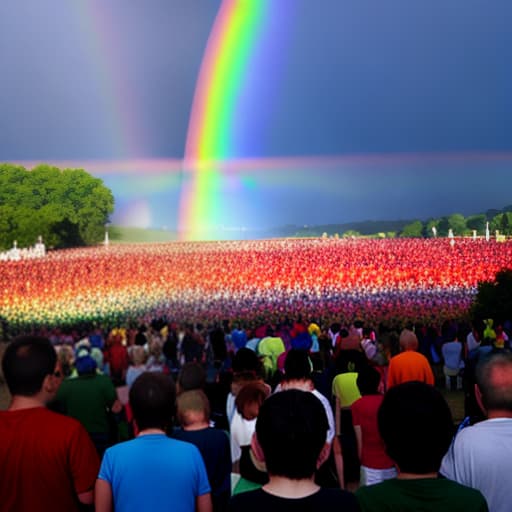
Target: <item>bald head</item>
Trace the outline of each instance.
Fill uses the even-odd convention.
[[[416,351],[418,348],[418,340],[414,332],[405,328],[400,335],[399,341],[400,347],[402,351]]]

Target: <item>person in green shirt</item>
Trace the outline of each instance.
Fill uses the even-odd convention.
[[[122,406],[117,397],[116,389],[108,376],[96,372],[96,361],[89,355],[83,355],[74,362],[79,376],[65,379],[60,387],[56,397],[58,406],[65,414],[74,418],[81,422],[89,434],[95,445],[99,455],[102,456],[105,449],[109,446],[110,422],[109,416],[111,412],[118,413],[122,410]]]
[[[412,381],[392,387],[386,394],[378,413],[378,426],[388,454],[397,466],[398,474],[396,478],[375,485],[362,487],[355,493],[362,512],[412,511],[433,512],[448,510],[452,512],[487,512],[488,507],[484,497],[479,491],[439,477],[438,473],[442,459],[450,444],[454,430],[452,416],[448,405],[440,392],[430,385],[416,381]]]

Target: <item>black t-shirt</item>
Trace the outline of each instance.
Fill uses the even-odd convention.
[[[308,497],[294,499],[278,497],[266,492],[262,489],[241,493],[232,497],[229,507],[230,512],[330,512],[349,512],[358,511],[359,509],[354,495],[346,491],[339,489],[331,489],[323,488]]]

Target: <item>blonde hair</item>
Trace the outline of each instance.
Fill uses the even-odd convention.
[[[141,365],[145,363],[146,359],[146,353],[144,348],[145,347],[136,345],[132,347],[131,354],[131,358],[134,366],[135,365]]]
[[[176,400],[178,420],[182,426],[188,426],[191,422],[190,417],[190,413],[203,413],[204,417],[204,421],[208,422],[210,417],[210,406],[208,398],[202,390],[189,390],[191,391],[186,391],[177,396]]]

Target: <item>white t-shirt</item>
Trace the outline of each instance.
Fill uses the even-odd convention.
[[[440,473],[450,479],[462,484],[479,490],[487,500],[490,512],[508,511],[512,509],[512,499],[511,495],[512,481],[512,418],[497,418],[484,421],[463,429],[457,434],[441,464]]]
[[[240,459],[241,455],[241,446],[245,446],[251,444],[252,436],[255,431],[256,419],[250,420],[244,419],[239,412],[235,410],[230,426],[230,432],[231,454],[232,462],[234,463]]]

